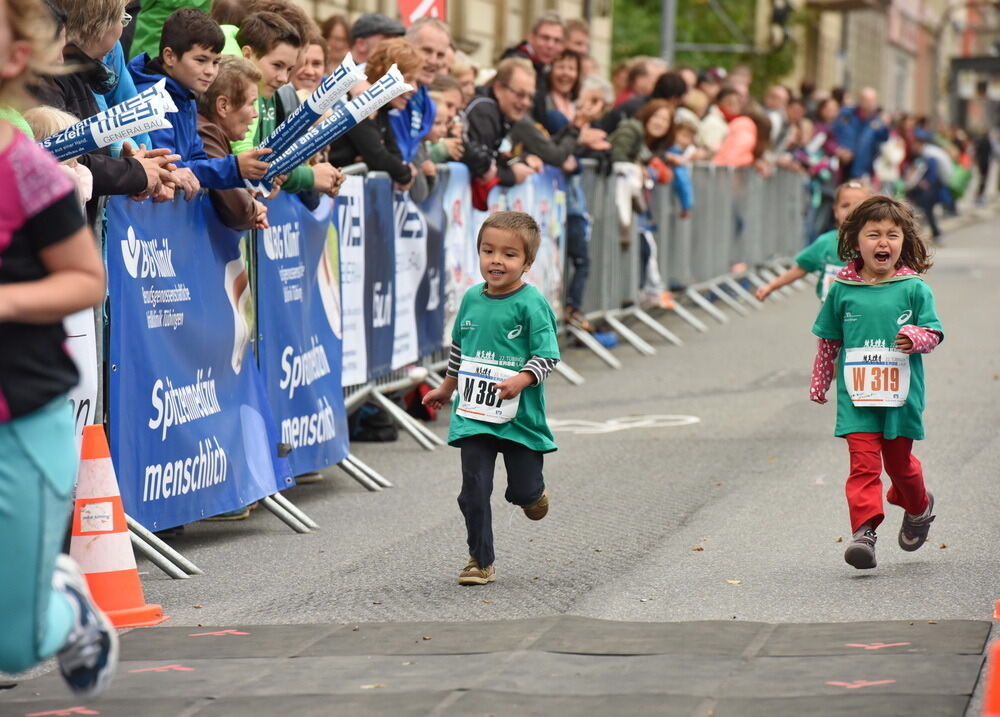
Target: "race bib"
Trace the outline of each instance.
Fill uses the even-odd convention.
[[[848,393],[855,407],[898,407],[905,404],[909,390],[910,376],[909,355],[892,349],[850,348],[846,350],[844,365],[844,378]]]
[[[821,279],[821,292],[820,297],[821,301],[825,301],[830,288],[839,273],[843,267],[832,264],[826,264]]]
[[[515,419],[518,410],[520,395],[512,399],[501,399],[497,390],[497,384],[515,375],[519,372],[463,359],[458,372],[459,387],[457,414],[470,419],[493,423],[505,423]]]

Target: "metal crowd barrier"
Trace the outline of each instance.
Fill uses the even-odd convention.
[[[651,190],[647,220],[654,225],[657,267],[665,283],[676,294],[665,308],[704,333],[709,328],[690,309],[699,308],[721,324],[731,320],[724,307],[741,317],[764,307],[750,292],[784,271],[800,248],[806,202],[803,176],[780,168],[766,178],[750,167],[736,168],[696,162],[690,169],[696,204],[688,217],[683,217],[671,185],[657,185]],[[614,170],[608,175],[599,175],[595,162],[583,160],[584,188],[593,220],[593,234],[590,246],[591,270],[585,301],[586,315],[592,320],[604,320],[621,338],[642,353],[652,355],[656,350],[634,332],[626,318],[647,326],[677,345],[681,341],[663,327],[654,315],[640,307],[640,253],[639,218],[633,212],[627,227],[616,200],[619,180]],[[803,285],[797,283],[773,295],[779,299]]]

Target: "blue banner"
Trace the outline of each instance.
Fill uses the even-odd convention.
[[[425,270],[416,294],[416,325],[418,341],[418,354],[423,357],[445,346],[445,257],[444,240],[446,223],[445,196],[448,185],[448,175],[439,176],[431,193],[419,206],[423,218],[425,246]]]
[[[391,373],[394,350],[395,257],[393,195],[391,179],[387,176],[366,177],[364,196],[365,265],[364,269],[365,303],[365,314],[369,321],[366,327],[367,371],[369,381]]]
[[[238,235],[220,224],[206,195],[189,202],[138,203],[123,197],[112,197],[108,204],[107,259],[111,313],[109,402],[111,449],[126,512],[149,529],[160,530],[242,507],[292,484],[288,460],[278,457],[279,438],[260,374],[249,346],[252,311],[246,265],[240,253]]]
[[[257,232],[258,358],[282,442],[292,448],[288,458],[295,476],[339,463],[348,453],[348,434],[341,379],[342,341],[339,246],[337,228],[332,222],[333,202],[325,197],[314,212],[310,212],[297,197],[281,191],[276,198],[267,202],[269,228]]]

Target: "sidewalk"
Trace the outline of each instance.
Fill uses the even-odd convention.
[[[122,637],[122,661],[110,691],[101,700],[87,701],[70,697],[58,674],[51,674],[0,694],[0,714],[29,717],[91,715],[131,717],[373,715],[554,715],[565,717],[617,714],[734,717],[816,714],[826,717],[962,717],[975,687],[991,625],[984,621],[909,621],[780,625],[738,621],[654,623],[609,621],[570,616],[481,623],[384,623],[195,627],[164,627],[132,631]]]

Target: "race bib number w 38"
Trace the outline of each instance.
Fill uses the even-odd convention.
[[[908,395],[910,376],[909,355],[892,349],[850,348],[845,352],[844,377],[846,388],[854,406],[861,407],[898,407],[905,404]]]
[[[505,423],[515,419],[518,410],[520,395],[510,399],[501,399],[496,385],[515,375],[519,372],[463,359],[458,372],[459,387],[457,414],[470,419],[493,423]]]

